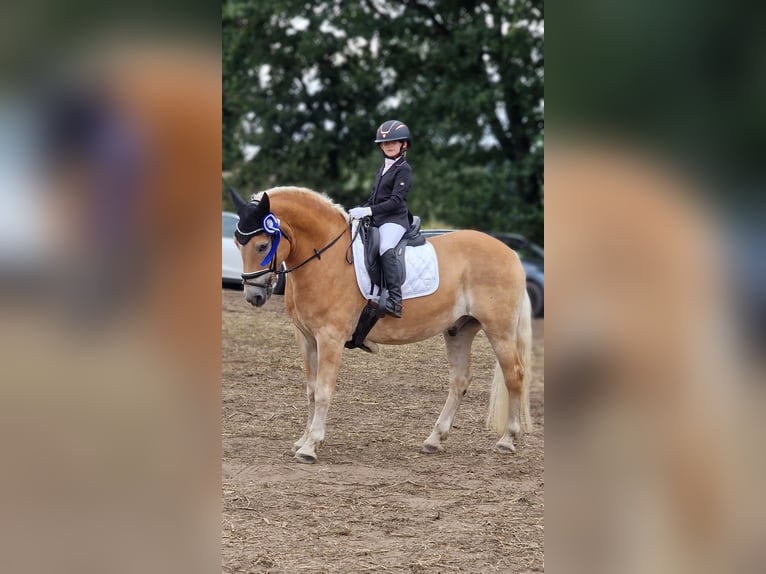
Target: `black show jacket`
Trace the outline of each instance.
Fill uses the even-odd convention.
[[[383,165],[376,174],[371,195],[365,205],[371,207],[374,226],[379,226],[385,223],[397,223],[406,229],[410,226],[407,202],[407,197],[411,184],[411,168],[404,157],[400,157],[393,164],[386,173],[382,175]]]

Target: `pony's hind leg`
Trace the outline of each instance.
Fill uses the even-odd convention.
[[[294,453],[298,451],[307,440],[314,417],[315,405],[315,394],[317,371],[317,344],[315,339],[306,335],[296,328],[296,339],[299,345],[304,361],[304,367],[307,383],[306,389],[308,405],[308,414],[306,428],[302,436],[293,444],[292,451]]]
[[[431,433],[424,443],[423,451],[427,453],[434,453],[443,450],[442,442],[446,440],[452,427],[455,415],[471,381],[471,347],[475,336],[481,325],[474,319],[470,319],[457,329],[451,329],[444,334],[449,368],[450,381],[449,394],[439,417]]]
[[[497,358],[497,363],[492,386],[487,424],[500,438],[495,447],[503,453],[515,452],[514,440],[523,432],[530,432],[533,428],[529,403],[529,390],[531,377],[532,341],[531,306],[526,290],[522,295],[516,326],[509,334],[508,329],[484,328]]]
[[[514,442],[519,435],[521,428],[519,415],[521,403],[521,364],[514,358],[512,365],[504,367],[500,362],[496,365],[490,400],[491,408],[497,411],[506,411],[504,412],[496,412],[496,433],[502,435],[496,446],[497,450],[504,453],[512,453],[516,450]],[[506,422],[502,424],[503,417]]]
[[[522,430],[526,430],[529,425],[528,406],[528,398],[525,386],[528,384],[526,379],[528,366],[518,351],[517,342],[514,337],[493,337],[487,334],[497,357],[497,361],[492,386],[488,419],[488,426],[501,437],[495,446],[500,452],[509,453],[515,452],[514,440],[518,437]]]

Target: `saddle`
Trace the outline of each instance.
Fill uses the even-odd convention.
[[[345,347],[350,349],[359,348],[371,353],[375,352],[364,344],[365,338],[375,324],[385,313],[385,303],[388,291],[384,287],[384,283],[380,261],[379,250],[380,240],[379,229],[371,224],[371,218],[365,217],[359,225],[359,232],[364,248],[365,267],[370,276],[371,282],[371,290],[375,291],[375,285],[382,287],[380,298],[377,305],[370,300],[362,312],[351,340],[345,342]],[[417,247],[425,244],[427,239],[420,233],[421,221],[419,216],[413,216],[409,229],[405,233],[395,248],[395,253],[404,272],[402,279],[402,285],[406,279],[405,247],[410,246]]]
[[[373,285],[383,286],[383,280],[379,254],[380,238],[379,229],[371,224],[371,218],[367,217],[362,220],[359,228],[359,232],[364,245],[365,265]],[[405,270],[402,280],[402,284],[406,281],[405,247],[410,246],[414,247],[424,245],[426,241],[425,237],[420,233],[421,221],[420,216],[413,216],[411,224],[395,248],[395,253],[400,263],[401,268]]]

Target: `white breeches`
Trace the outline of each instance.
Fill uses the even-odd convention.
[[[395,247],[401,239],[406,231],[404,227],[395,223],[385,223],[379,227],[380,237],[380,241],[379,254],[381,255],[386,252],[386,251]]]

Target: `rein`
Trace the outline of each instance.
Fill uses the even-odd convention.
[[[331,248],[346,232],[348,228],[344,228],[340,234],[329,243],[319,250],[314,249],[314,254],[309,257],[294,267],[282,270],[277,270],[276,263],[276,257],[272,258],[269,268],[264,270],[242,274],[242,280],[244,285],[250,285],[263,287],[250,281],[266,274],[270,273],[278,275],[285,275],[294,271],[305,265],[314,259],[321,259],[321,254]]]

